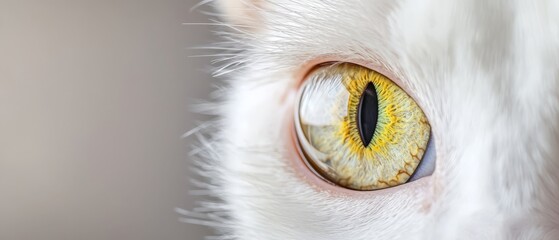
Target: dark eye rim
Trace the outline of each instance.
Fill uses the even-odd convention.
[[[315,172],[313,168],[307,164],[307,160],[300,145],[295,128],[295,118],[294,111],[290,111],[293,115],[289,116],[285,126],[287,134],[288,148],[285,157],[290,160],[290,166],[293,170],[296,177],[313,189],[317,192],[322,192],[334,197],[346,198],[346,197],[367,199],[371,197],[377,197],[388,196],[399,193],[399,191],[417,191],[428,192],[433,185],[434,175],[426,176],[415,181],[393,187],[386,188],[370,191],[361,191],[343,187],[332,182],[324,178],[319,174]]]
[[[409,91],[407,86],[402,84],[402,81],[384,67],[366,62],[361,60],[353,61],[340,61],[333,60],[329,61],[320,61],[311,66],[306,68],[306,72],[300,78],[296,87],[296,100],[293,105],[293,111],[291,131],[292,146],[294,147],[298,161],[304,165],[304,169],[314,178],[313,185],[320,185],[324,188],[329,189],[333,188],[333,190],[345,192],[345,194],[362,194],[367,195],[373,193],[378,194],[420,185],[425,185],[425,182],[430,182],[433,176],[436,172],[436,161],[434,167],[430,174],[421,177],[417,179],[409,180],[402,184],[396,186],[373,190],[357,190],[344,187],[329,180],[317,171],[302,148],[301,143],[297,134],[297,129],[299,109],[298,110],[301,92],[308,76],[319,68],[324,66],[342,63],[349,63],[353,64],[376,71],[387,77],[392,81],[412,98],[422,110],[428,119],[431,119],[424,110],[421,103],[417,99],[413,93]],[[433,130],[432,125],[428,145],[426,152],[417,168],[412,175],[416,175],[417,171],[423,163],[424,159],[432,144],[435,151],[436,140],[434,140],[435,136]],[[435,160],[438,153],[434,152]],[[322,184],[317,184],[317,179]],[[309,175],[304,177],[308,179]]]

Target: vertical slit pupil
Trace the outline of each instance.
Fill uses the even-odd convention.
[[[365,147],[367,147],[373,138],[377,123],[378,117],[378,98],[376,90],[373,83],[369,82],[366,87],[362,95],[358,106],[357,117],[357,123],[361,139]]]

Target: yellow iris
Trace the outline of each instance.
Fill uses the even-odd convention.
[[[374,190],[406,183],[419,164],[425,151],[430,135],[430,126],[424,114],[415,101],[393,82],[382,74],[354,64],[343,63],[320,67],[309,76],[302,90],[298,108],[297,131],[299,143],[309,165],[322,176],[336,184],[356,190]],[[376,118],[374,131],[370,133],[372,137],[367,144],[363,140],[363,127],[359,120],[360,114],[373,114]],[[373,108],[368,105],[361,107],[365,90],[372,85],[376,95]]]

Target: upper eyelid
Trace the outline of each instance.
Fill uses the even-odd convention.
[[[387,77],[402,89],[416,102],[426,115],[428,119],[431,119],[430,111],[426,111],[430,105],[426,103],[426,99],[420,98],[421,94],[419,94],[415,91],[413,91],[412,83],[413,79],[406,75],[404,70],[391,62],[378,58],[365,59],[357,56],[343,56],[332,54],[324,54],[326,55],[317,56],[310,59],[312,59],[302,64],[294,73],[292,87],[298,89],[305,81],[307,77],[314,69],[322,64],[333,62],[345,62],[355,64],[378,72]]]
[[[317,56],[301,65],[295,72],[294,76],[295,82],[294,86],[297,88],[301,86],[307,77],[312,71],[314,69],[322,64],[329,63],[342,62],[350,63],[361,66],[376,71],[389,78],[407,93],[415,100],[417,100],[416,96],[410,91],[409,78],[405,77],[402,71],[389,62],[379,58],[375,58],[365,59],[360,57],[342,56],[331,54],[327,54],[325,55]]]

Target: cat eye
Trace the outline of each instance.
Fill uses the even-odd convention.
[[[301,88],[299,101],[295,116],[295,126],[299,147],[308,167],[325,180],[343,187],[356,190],[375,190],[399,185],[408,182],[418,168],[430,142],[430,125],[423,111],[412,98],[389,78],[373,70],[350,63],[336,63],[317,67],[309,76]]]

